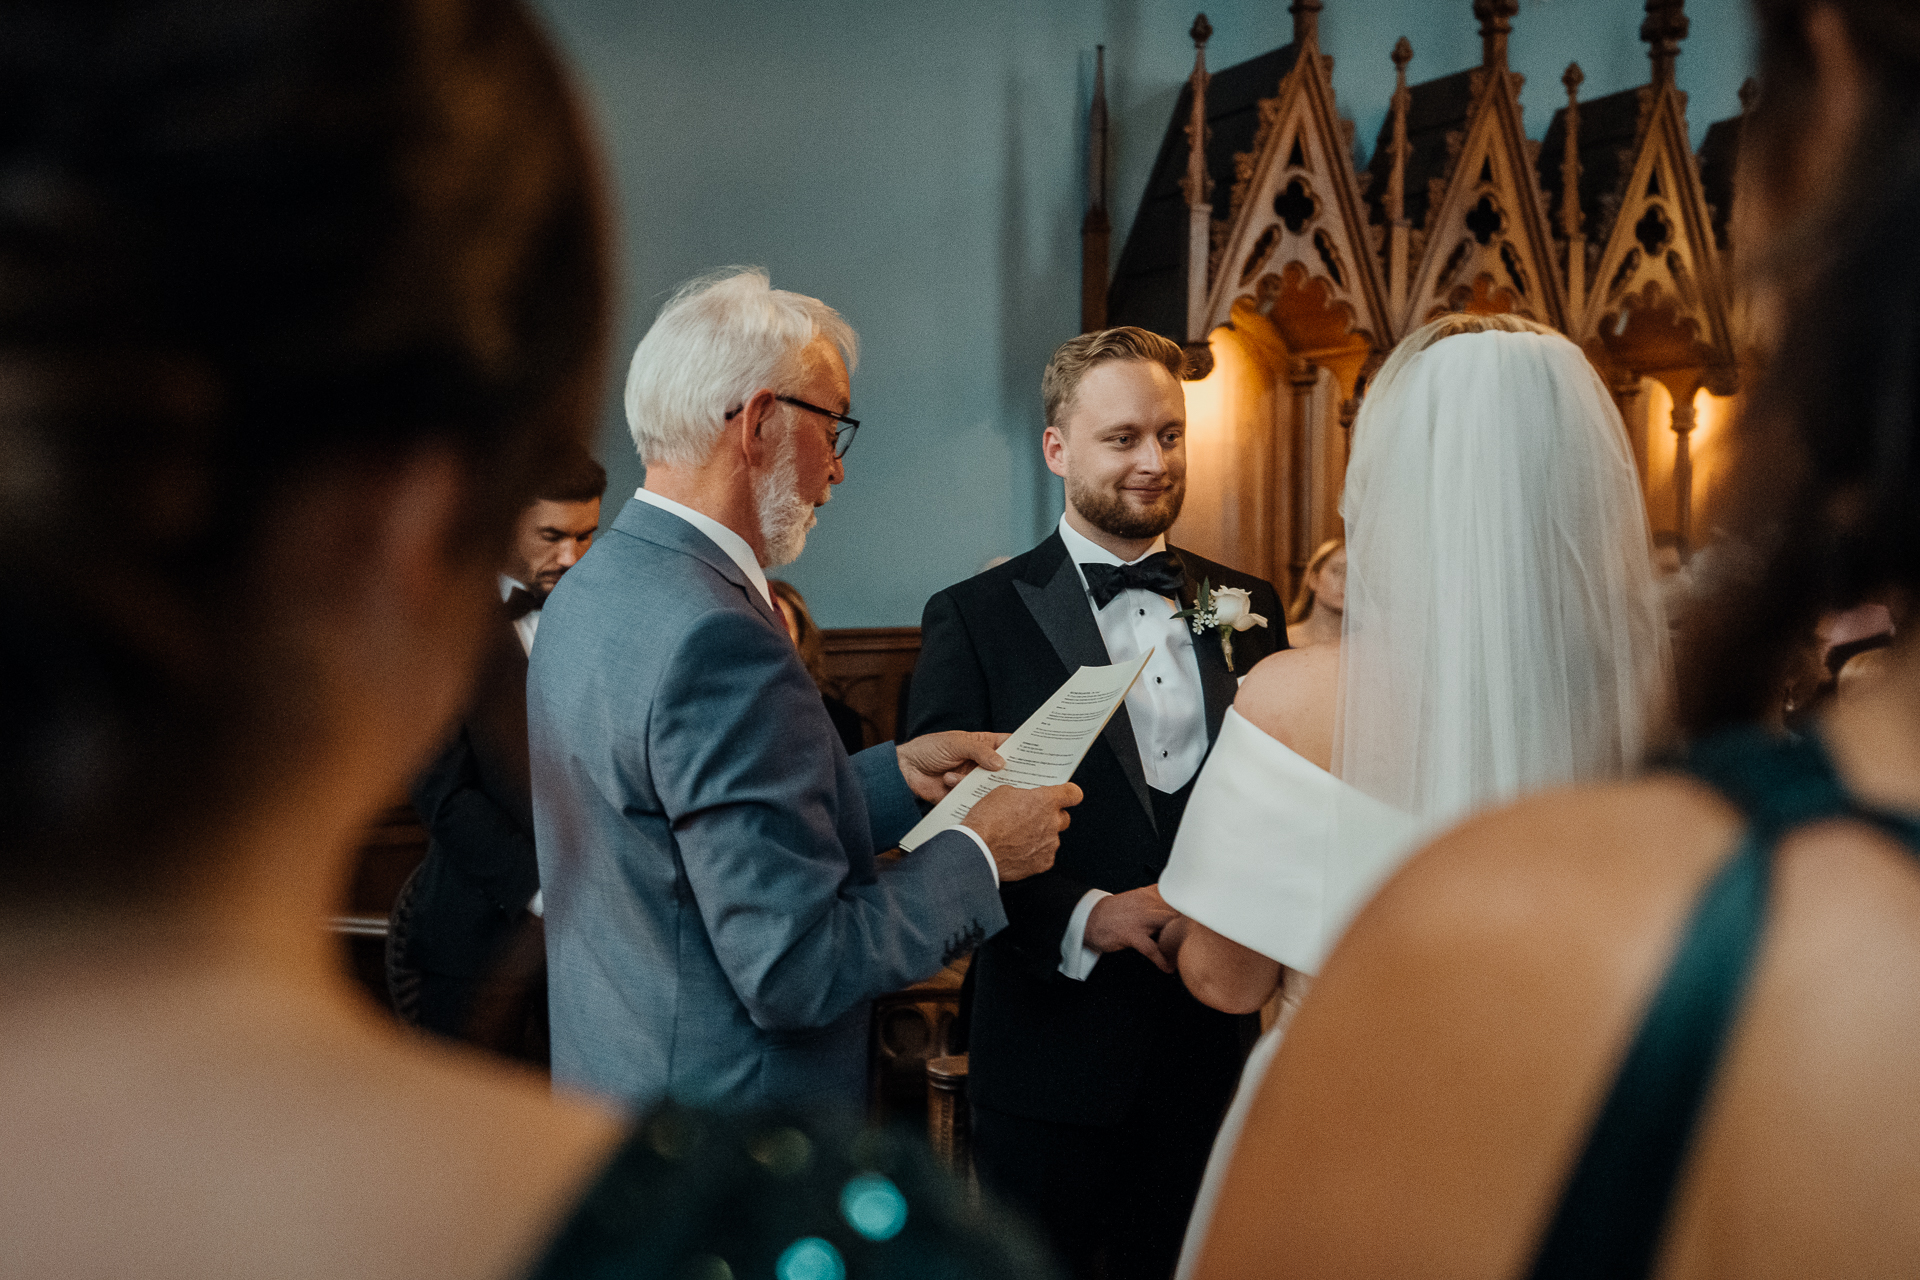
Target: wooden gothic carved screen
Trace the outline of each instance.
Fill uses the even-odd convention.
[[[1396,82],[1389,112],[1365,169],[1356,169],[1351,124],[1340,116],[1317,29],[1323,0],[1295,0],[1293,41],[1272,53],[1209,75],[1204,66],[1205,21],[1195,22],[1196,70],[1178,105],[1106,298],[1107,323],[1143,325],[1189,345],[1189,498],[1174,535],[1193,549],[1265,574],[1290,593],[1315,546],[1342,530],[1338,509],[1353,415],[1367,378],[1398,339],[1434,316],[1454,311],[1513,312],[1561,330],[1584,348],[1620,402],[1657,528],[1689,541],[1703,482],[1692,466],[1696,398],[1720,420],[1737,381],[1734,310],[1725,258],[1738,120],[1713,125],[1699,157],[1690,150],[1685,97],[1674,84],[1673,63],[1688,27],[1681,0],[1648,0],[1641,30],[1653,65],[1648,85],[1581,104],[1577,64],[1563,78],[1566,96],[1541,144],[1524,134],[1522,77],[1507,68],[1507,41],[1519,0],[1471,0],[1483,47],[1479,66],[1409,85],[1412,50],[1403,38],[1389,52]]]

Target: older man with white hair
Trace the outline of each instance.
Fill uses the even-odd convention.
[[[819,300],[772,288],[763,271],[736,268],[688,283],[669,301],[633,356],[626,396],[628,419],[648,477],[605,536],[553,591],[529,673],[528,710],[536,824],[548,941],[555,1083],[645,1104],[666,1096],[703,1104],[858,1106],[864,1101],[868,1008],[872,997],[923,979],[1006,925],[997,886],[1049,868],[1077,787],[994,791],[957,825],[896,860],[876,859],[919,819],[915,799],[934,801],[974,764],[998,768],[1000,735],[948,732],[847,756],[771,599],[764,569],[792,561],[843,471],[856,336],[844,319]]]

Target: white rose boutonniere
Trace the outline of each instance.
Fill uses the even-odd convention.
[[[1212,589],[1209,581],[1203,580],[1195,606],[1177,613],[1173,617],[1187,619],[1194,634],[1201,635],[1210,629],[1218,632],[1223,653],[1229,672],[1234,670],[1231,638],[1234,632],[1247,630],[1254,626],[1268,626],[1269,622],[1264,616],[1251,612],[1251,593],[1244,589],[1228,587]]]

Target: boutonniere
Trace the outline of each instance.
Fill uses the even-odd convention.
[[[1266,618],[1251,611],[1251,595],[1246,589],[1227,587],[1212,589],[1209,581],[1203,580],[1198,592],[1196,606],[1175,613],[1174,618],[1187,618],[1194,635],[1202,635],[1210,629],[1218,632],[1227,667],[1230,672],[1234,670],[1231,638],[1234,632],[1247,630],[1254,626],[1270,626]]]

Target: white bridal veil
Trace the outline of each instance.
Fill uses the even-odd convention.
[[[1666,624],[1653,571],[1642,494],[1622,420],[1599,377],[1578,347],[1557,333],[1491,331],[1444,335],[1423,348],[1417,332],[1385,363],[1356,418],[1342,512],[1347,524],[1348,566],[1336,772],[1347,784],[1433,829],[1467,813],[1542,787],[1618,775],[1637,764],[1665,689],[1670,662]]]

